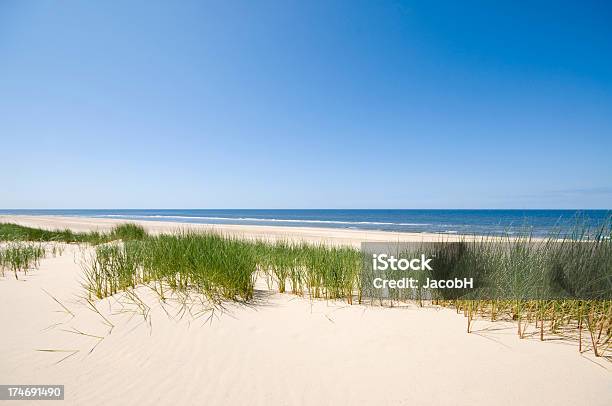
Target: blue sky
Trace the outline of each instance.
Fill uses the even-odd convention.
[[[0,208],[612,208],[612,23],[612,9],[606,2],[530,2],[264,1],[169,2],[1,1],[0,6]]]

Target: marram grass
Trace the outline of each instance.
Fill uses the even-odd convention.
[[[140,241],[129,241],[121,243],[99,245],[91,259],[85,265],[87,286],[91,295],[102,298],[142,283],[159,283],[160,292],[165,287],[175,291],[201,293],[214,302],[225,300],[247,301],[253,298],[255,282],[258,272],[271,276],[276,282],[281,293],[290,292],[299,295],[308,294],[311,298],[345,299],[351,304],[355,298],[361,300],[360,290],[361,253],[353,248],[318,246],[303,244],[253,242],[220,236],[219,234],[186,232],[174,235],[150,236]]]
[[[108,233],[93,232],[81,233],[72,231],[68,229],[62,230],[47,230],[23,226],[10,223],[0,223],[0,242],[8,242],[8,245],[0,245],[0,272],[4,276],[7,271],[12,272],[17,279],[19,272],[27,273],[28,269],[37,268],[41,259],[46,255],[46,248],[41,244],[46,242],[55,243],[87,243],[95,245],[117,240],[128,241],[144,239],[147,235],[143,227],[138,225],[129,223],[116,226]],[[53,244],[50,248],[50,252],[53,256],[62,255],[64,248],[60,245]]]
[[[362,279],[362,252],[353,248],[280,242],[244,241],[210,233],[185,232],[173,235],[146,236],[140,240],[97,246],[95,254],[87,266],[87,286],[91,295],[100,298],[143,284],[153,284],[162,298],[168,290],[185,294],[197,292],[217,304],[225,300],[248,301],[254,298],[254,286],[257,275],[265,275],[276,283],[278,290],[315,299],[346,300],[349,304],[365,302]],[[474,257],[467,256],[455,266],[463,266],[465,272],[480,272],[498,282],[494,289],[511,292],[508,299],[449,299],[439,292],[430,293],[428,301],[436,305],[455,308],[467,318],[467,331],[472,332],[475,318],[488,318],[492,320],[510,320],[516,323],[518,337],[537,335],[543,341],[547,335],[563,335],[579,341],[579,350],[592,349],[598,357],[610,349],[612,334],[612,300],[580,300],[568,298],[532,299],[534,293],[529,290],[530,283],[545,275],[556,283],[567,283],[568,277],[580,278],[581,260],[597,261],[609,278],[612,266],[612,243],[605,232],[594,236],[581,235],[563,239],[552,237],[534,245],[530,238],[514,239],[510,245],[503,245],[486,238],[469,244],[476,244]],[[403,297],[399,295],[385,301],[369,301],[383,305],[393,305],[394,301],[417,300],[421,305],[424,301],[422,296]]]
[[[45,250],[42,246],[34,244],[28,244],[24,245],[20,244],[11,244],[4,247],[0,247],[0,271],[3,277],[6,271],[12,272],[17,280],[19,272],[27,273],[28,270],[38,267],[40,261],[45,255]]]
[[[124,240],[139,240],[145,237],[146,233],[143,227],[135,224],[128,223],[116,226],[109,233],[91,232],[74,232],[70,229],[58,230],[47,230],[23,226],[11,223],[0,223],[0,241],[15,241],[48,242],[82,243],[99,244],[119,239]]]

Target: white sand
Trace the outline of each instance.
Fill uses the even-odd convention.
[[[410,306],[393,309],[308,300],[290,295],[266,292],[265,284],[259,284],[258,299],[252,306],[231,305],[206,322],[209,313],[196,317],[191,315],[175,316],[181,307],[171,301],[163,309],[154,293],[146,288],[138,288],[138,297],[149,306],[146,322],[134,299],[123,295],[96,302],[97,307],[114,325],[112,332],[103,318],[87,308],[82,298],[80,259],[88,253],[70,245],[61,257],[44,259],[40,268],[17,281],[9,274],[0,279],[0,384],[66,384],[66,403],[78,405],[190,405],[608,405],[612,402],[612,375],[609,361],[579,354],[575,345],[566,341],[552,340],[542,343],[535,338],[517,339],[515,325],[501,322],[476,321],[473,334],[466,334],[466,320],[451,310]],[[57,363],[70,352],[40,352],[36,349],[75,350],[74,355]],[[74,313],[74,318],[42,290],[47,291]],[[78,334],[77,330],[103,339]]]
[[[229,225],[185,223],[161,221],[153,221],[95,218],[58,216],[0,215],[0,222],[14,223],[26,226],[49,229],[70,229],[74,231],[108,231],[117,224],[136,223],[141,225],[151,234],[181,230],[213,231],[227,235],[248,239],[303,241],[314,243],[322,242],[327,244],[359,246],[361,242],[388,242],[453,241],[463,238],[470,238],[451,234],[391,232],[387,231],[344,229],[309,227],[260,226],[256,225]]]

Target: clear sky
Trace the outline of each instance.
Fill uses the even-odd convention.
[[[612,6],[605,2],[516,2],[285,1],[99,1],[2,1],[0,8],[0,208],[612,208]]]

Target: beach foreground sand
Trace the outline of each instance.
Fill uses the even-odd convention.
[[[17,280],[9,274],[0,278],[0,322],[2,329],[0,352],[0,382],[7,384],[65,384],[67,404],[84,405],[169,404],[246,405],[609,405],[612,398],[612,375],[609,362],[588,354],[580,355],[573,343],[554,339],[541,343],[535,338],[517,339],[514,323],[476,321],[472,334],[466,334],[466,320],[452,310],[411,305],[394,308],[348,305],[342,302],[314,301],[269,290],[264,280],[258,280],[256,299],[251,305],[229,304],[213,312],[206,310],[205,303],[189,302],[186,307],[171,297],[165,304],[147,287],[137,288],[134,295],[120,294],[94,303],[95,309],[84,298],[81,263],[93,250],[66,244],[62,256],[44,258],[40,267]],[[20,224],[63,227],[67,224],[28,219]],[[87,229],[86,220],[74,219],[70,227]],[[115,223],[103,220],[96,227],[109,227]],[[2,216],[1,221],[15,221]]]

